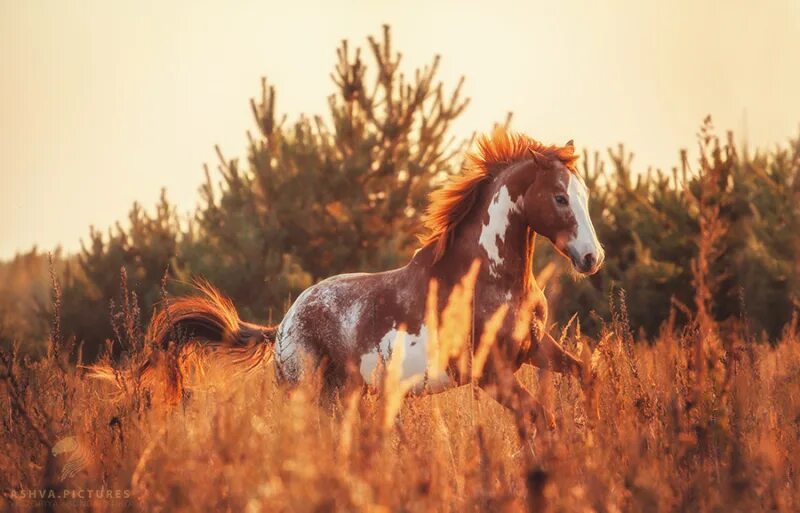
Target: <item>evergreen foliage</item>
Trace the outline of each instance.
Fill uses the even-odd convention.
[[[204,277],[232,298],[244,317],[257,322],[278,322],[290,301],[312,283],[342,272],[384,270],[404,264],[415,250],[428,193],[459,167],[463,146],[448,131],[468,103],[461,96],[461,82],[449,90],[436,80],[439,57],[408,79],[400,70],[401,55],[393,50],[388,26],[380,40],[369,38],[368,59],[344,41],[338,49],[328,116],[301,117],[291,124],[276,109],[276,89],[263,79],[261,98],[250,101],[257,130],[249,135],[247,162],[226,158],[220,149],[218,172],[207,170],[199,208],[187,223],[181,223],[163,193],[153,215],[134,204],[127,225],[118,224],[105,235],[93,228],[79,255],[54,260],[63,287],[62,324],[64,332],[84,342],[84,356],[91,361],[106,339],[119,338],[108,318],[117,303],[134,301],[144,324],[162,295],[165,272],[175,293],[194,277]],[[696,308],[692,266],[698,257],[701,212],[711,208],[719,220],[720,236],[710,257],[710,313],[717,321],[744,322],[754,337],[764,333],[774,339],[800,305],[800,137],[775,150],[751,152],[736,148],[731,135],[719,142],[708,119],[698,135],[701,159],[694,165],[682,151],[680,165],[670,171],[634,172],[631,155],[621,146],[608,152],[608,160],[584,152],[581,171],[590,190],[590,213],[607,255],[604,270],[589,279],[576,280],[548,245],[540,239],[533,271],[539,276],[549,275],[546,291],[551,307],[551,320],[564,325],[577,311],[583,331],[593,334],[622,307],[634,327],[652,336],[673,311],[685,320]],[[0,266],[0,312],[0,341],[43,341],[47,335],[46,264],[35,251]],[[131,292],[120,289],[120,272]]]
[[[566,271],[548,292],[557,310],[556,320],[563,322],[576,312],[581,313],[583,329],[596,334],[601,319],[610,319],[623,289],[628,298],[627,309],[631,324],[652,336],[674,308],[684,316],[695,309],[692,263],[697,256],[701,199],[717,209],[723,233],[710,270],[715,279],[711,289],[711,313],[717,321],[745,322],[753,335],[764,333],[775,338],[800,305],[800,165],[800,138],[792,140],[788,147],[749,156],[745,150],[740,156],[731,133],[723,143],[714,135],[710,119],[706,119],[698,136],[700,159],[696,167],[686,160],[686,152],[681,152],[681,165],[668,174],[660,171],[637,173],[631,169],[632,155],[621,146],[615,151],[609,150],[611,173],[596,153],[592,160],[585,152],[582,171],[590,191],[590,210],[599,238],[606,248],[607,259],[603,271],[589,279],[576,281]],[[543,245],[536,258],[541,267],[553,254]],[[710,194],[703,194],[703,187],[711,187]],[[708,177],[713,177],[717,183],[709,184]]]
[[[65,332],[83,343],[83,356],[90,362],[97,356],[105,341],[118,339],[113,330],[115,305],[132,300],[124,289],[129,285],[135,292],[136,309],[147,319],[162,295],[161,284],[165,274],[174,279],[183,277],[177,272],[184,267],[182,259],[178,257],[178,242],[181,238],[181,228],[174,209],[163,192],[153,214],[148,213],[136,202],[128,213],[128,226],[118,223],[104,235],[96,229],[91,228],[88,242],[83,242],[81,252],[71,261],[66,263],[62,280],[62,294],[61,317]],[[121,277],[125,282],[121,290]]]
[[[389,27],[385,27],[381,41],[369,37],[369,53],[375,69],[370,70],[358,48],[353,52],[345,40],[337,51],[337,62],[332,78],[336,91],[328,98],[330,122],[320,116],[301,118],[290,126],[276,112],[276,90],[263,79],[261,99],[250,101],[258,132],[249,134],[248,166],[224,158],[218,147],[220,184],[214,186],[209,171],[201,193],[203,203],[196,217],[196,228],[184,249],[194,271],[220,286],[249,316],[264,319],[268,309],[275,318],[289,300],[315,281],[343,272],[381,270],[401,265],[412,253],[428,193],[438,180],[457,169],[452,163],[462,147],[447,133],[451,123],[468,105],[460,96],[461,82],[450,92],[436,80],[439,57],[408,79],[399,69],[402,56],[392,50]]]

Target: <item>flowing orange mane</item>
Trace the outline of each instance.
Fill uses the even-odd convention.
[[[572,146],[546,146],[532,138],[523,134],[509,132],[504,129],[497,129],[490,135],[481,135],[477,141],[477,149],[468,153],[462,173],[451,178],[441,189],[434,191],[431,195],[424,222],[425,227],[429,232],[420,238],[423,245],[435,243],[434,259],[438,260],[443,255],[455,228],[464,218],[471,209],[477,198],[480,186],[493,178],[501,171],[514,163],[529,159],[558,160],[574,173],[577,157]]]

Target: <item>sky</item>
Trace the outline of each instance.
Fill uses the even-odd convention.
[[[613,1],[405,1],[243,2],[0,0],[0,259],[31,248],[77,250],[92,225],[103,229],[124,218],[135,200],[152,209],[163,187],[182,213],[189,213],[197,203],[203,163],[215,164],[215,143],[230,157],[245,155],[247,130],[254,127],[248,101],[259,94],[262,75],[277,88],[277,109],[294,119],[301,113],[326,115],[336,48],[342,39],[365,47],[367,35],[379,35],[384,22],[392,26],[394,47],[403,53],[403,68],[407,73],[441,55],[440,79],[451,88],[462,74],[471,104],[452,129],[462,137],[487,130],[513,112],[513,127],[547,143],[563,143],[572,138],[578,147],[602,151],[623,141],[635,155],[634,168],[673,167],[681,147],[694,148],[699,123],[710,113],[720,133],[732,129],[752,146],[784,144],[800,125],[800,0],[741,1],[673,0],[669,2]]]

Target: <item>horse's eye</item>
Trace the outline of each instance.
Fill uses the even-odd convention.
[[[557,195],[555,198],[556,202],[561,205],[568,205],[569,202],[567,197],[563,195]]]

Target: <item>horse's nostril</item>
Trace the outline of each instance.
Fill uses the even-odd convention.
[[[592,253],[587,253],[583,258],[583,265],[585,269],[591,269],[595,266],[596,259],[595,255]]]

